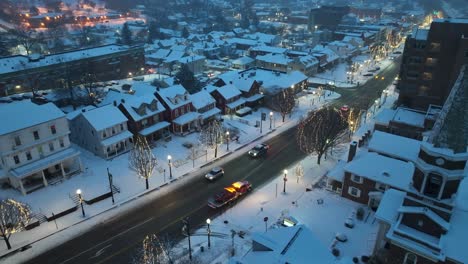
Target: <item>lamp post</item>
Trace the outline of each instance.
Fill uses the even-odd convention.
[[[171,159],[172,159],[171,155],[168,155],[167,157],[168,161],[169,171],[169,176],[171,180],[172,178],[172,166]]]
[[[375,115],[376,108],[379,101],[377,98],[374,102],[375,102],[373,110],[373,114]]]
[[[272,122],[273,116],[273,112],[271,112],[269,113],[270,119],[270,131],[272,128]]]
[[[189,250],[189,259],[192,260],[191,244],[190,235],[190,229],[189,218],[187,217],[182,221],[184,225],[184,228],[186,232],[188,238]]]
[[[82,193],[81,189],[77,189],[76,192],[76,193],[78,196],[82,211],[83,218],[84,216],[85,218],[85,213],[83,203]]]
[[[229,151],[229,133],[230,135],[229,131],[226,131],[226,139],[227,147],[227,151]]]
[[[349,137],[350,139],[352,132],[353,134],[354,126],[354,121],[350,121],[350,130]]]
[[[282,171],[284,172],[284,176],[283,180],[284,182],[283,193],[286,193],[286,189],[287,175],[288,171],[286,170]]]
[[[210,226],[211,220],[208,218],[206,221],[207,225],[207,229],[208,243],[208,248],[212,247],[211,246],[210,238],[211,232]]]
[[[113,175],[110,173],[109,168],[107,168],[108,178],[111,195],[113,205],[115,203],[113,191]]]

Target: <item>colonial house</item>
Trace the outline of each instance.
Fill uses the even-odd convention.
[[[231,64],[233,69],[244,70],[246,70],[250,68],[255,66],[255,59],[252,58],[247,56],[244,56],[233,60]]]
[[[317,58],[311,55],[307,55],[305,56],[301,56],[295,57],[289,64],[289,68],[290,66],[291,70],[299,71],[310,77],[316,74],[317,75],[319,62]]]
[[[207,90],[202,90],[198,92],[191,95],[193,108],[195,112],[199,113],[198,122],[198,126],[200,127],[208,123],[212,120],[215,119],[218,114],[222,111],[216,107],[216,101]]]
[[[256,57],[256,66],[260,68],[269,70],[274,71],[284,72],[288,72],[290,69],[289,65],[293,60],[284,54],[267,54],[265,55],[260,55]]]
[[[65,114],[52,103],[37,105],[29,101],[24,101],[0,105],[0,116],[2,116],[2,124],[0,128],[0,180],[21,191],[24,195],[54,182],[59,181],[82,171],[82,167],[80,159],[80,152],[71,147],[69,137],[70,132]]]
[[[197,126],[197,121],[199,114],[193,111],[192,101],[191,96],[186,89],[182,86],[178,84],[164,88],[158,88],[155,94],[157,98],[161,101],[165,108],[164,114],[165,120],[171,123],[170,129],[173,133],[177,133],[184,134],[188,132],[193,131]]]
[[[128,128],[136,137],[137,135],[146,137],[148,142],[153,143],[159,139],[171,137],[170,136],[168,128],[171,124],[165,120],[164,113],[166,109],[152,94],[147,94],[143,96],[131,95],[125,95],[118,101],[114,101],[113,104],[117,106],[128,119]]]
[[[264,95],[261,93],[260,88],[261,87],[260,83],[255,80],[256,70],[248,70],[237,72],[233,71],[227,72],[218,76],[219,80],[214,83],[215,86],[220,87],[224,86],[228,84],[234,85],[241,93],[241,96],[244,98],[246,107],[254,108],[262,104],[263,102]]]
[[[72,112],[70,116],[66,115],[72,132],[70,138],[72,142],[103,158],[107,159],[112,158],[125,152],[131,149],[132,145],[132,140],[133,134],[127,130],[127,119],[117,107],[111,104],[105,106],[88,110],[76,110],[80,112],[77,116]]]
[[[234,114],[238,110],[244,107],[246,101],[241,97],[241,93],[233,84],[229,84],[224,86],[220,87],[213,91],[211,93],[216,100],[217,107],[221,110],[223,114]]]

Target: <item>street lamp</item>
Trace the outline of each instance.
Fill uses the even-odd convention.
[[[211,246],[210,239],[211,231],[210,226],[211,220],[208,218],[206,221],[207,225],[207,229],[208,243],[208,248],[212,247]]]
[[[229,133],[230,135],[229,131],[226,131],[226,139],[227,147],[227,151],[229,151]]]
[[[85,217],[85,213],[83,203],[82,193],[81,189],[77,189],[76,192],[77,196],[78,195],[80,206],[81,204],[82,213],[83,217]]]
[[[349,137],[350,139],[352,132],[353,134],[354,126],[354,121],[350,121],[350,130]]]
[[[168,155],[167,158],[168,159],[169,173],[170,179],[172,179],[172,166],[171,159],[172,159],[171,155]]]
[[[376,108],[379,101],[377,98],[374,102],[375,102],[374,107],[374,111],[373,111],[375,115]]]
[[[108,167],[107,169],[108,177],[110,191],[111,193],[112,202],[113,204],[115,203],[114,199],[113,188],[113,176],[110,172]]]
[[[270,131],[272,128],[272,122],[273,116],[273,112],[271,112],[269,113],[270,119]]]
[[[284,182],[283,193],[286,193],[286,189],[287,175],[288,171],[286,169],[282,172],[284,172],[284,176],[283,180]]]

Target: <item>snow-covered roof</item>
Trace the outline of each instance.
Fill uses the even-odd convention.
[[[286,53],[287,49],[279,47],[265,46],[255,46],[257,47],[253,47],[249,50],[253,51],[257,51],[270,53],[277,54],[282,54]]]
[[[387,157],[370,152],[356,158],[345,166],[344,170],[355,175],[359,176],[403,190],[409,190],[414,172],[415,168],[414,164],[410,162],[406,162]]]
[[[445,18],[441,19],[435,19],[431,22],[436,23],[451,23],[464,24],[468,24],[468,18]]]
[[[184,114],[173,120],[172,122],[179,125],[184,125],[193,121],[197,119],[200,115],[199,113],[195,112],[188,112]]]
[[[84,111],[89,111],[94,109],[97,107],[90,105],[89,105],[79,109],[78,109],[74,111],[70,112],[67,115],[66,113],[67,120],[72,120],[82,113]]]
[[[421,144],[423,142],[416,140],[396,135],[379,131],[375,131],[372,136],[369,143],[368,148],[369,151],[374,151],[386,155],[407,161],[416,161],[419,153]]]
[[[227,85],[220,87],[217,90],[221,96],[223,96],[224,99],[228,100],[237,96],[241,95],[241,92],[235,86],[231,84],[227,84]]]
[[[347,163],[344,161],[339,161],[331,170],[327,172],[326,176],[328,177],[326,178],[330,178],[340,182],[343,182],[344,174],[344,167]]]
[[[252,34],[248,34],[244,35],[244,38],[248,38],[250,39],[257,40],[264,43],[271,44],[277,37],[277,35],[268,34],[257,32],[256,32]]]
[[[186,56],[179,59],[178,62],[185,64],[195,61],[204,60],[207,58],[204,56],[196,55],[192,55],[190,56]]]
[[[233,44],[238,44],[250,46],[254,46],[258,44],[258,41],[253,40],[249,39],[237,38],[230,38],[232,39],[228,39],[227,42]]]
[[[429,34],[429,30],[427,29],[417,28],[413,31],[412,36],[413,38],[417,40],[427,40],[428,34]]]
[[[57,107],[53,103],[49,103],[41,105],[34,104],[29,100],[26,100],[7,104],[0,104],[0,114],[1,118],[0,135],[3,135],[27,128],[60,118],[65,117],[65,114]]]
[[[211,104],[215,104],[217,102],[216,101],[207,90],[202,90],[198,92],[191,95],[192,103],[195,109],[199,109]]]
[[[119,52],[128,50],[130,47],[113,44],[99,47],[80,50],[72,51],[64,53],[49,55],[42,57],[36,61],[29,61],[29,57],[20,55],[0,58],[0,74],[10,73],[27,69],[57,64],[70,61],[79,60],[100,56],[102,56]]]
[[[255,60],[252,58],[247,56],[243,56],[243,57],[238,58],[232,61],[232,64],[237,65],[247,65],[253,63]]]
[[[381,124],[387,126],[389,125],[389,123],[393,118],[395,114],[395,110],[387,108],[385,108],[378,112],[379,113],[375,116],[374,120],[376,124]]]
[[[149,96],[147,95],[143,96],[131,95],[127,95],[123,101],[117,102],[122,104],[122,105],[130,115],[134,121],[139,121],[143,119],[160,113],[166,109],[164,107],[153,95]],[[144,111],[140,114],[137,112],[140,107],[144,108]],[[149,107],[153,104],[157,105],[154,110]]]
[[[384,194],[379,204],[378,208],[376,212],[375,217],[380,220],[392,224],[396,222],[399,214],[398,210],[403,203],[406,193],[395,189],[387,189]]]
[[[156,91],[157,95],[158,93],[162,99],[167,104],[170,109],[174,109],[178,107],[186,104],[191,103],[191,96],[183,86],[179,84],[171,86],[170,86],[166,88],[160,88]]]
[[[129,131],[127,130],[122,132],[107,138],[101,141],[101,145],[105,147],[118,143],[126,139],[134,137],[133,136],[133,134]]]
[[[397,108],[394,116],[392,121],[411,125],[420,127],[424,127],[424,122],[426,114],[422,112],[411,109],[409,109],[401,107]]]
[[[256,59],[258,61],[263,61],[269,63],[273,63],[277,64],[286,65],[292,61],[289,57],[283,54],[275,54],[269,53],[269,54],[257,56]]]
[[[266,249],[261,251],[255,248],[249,251],[242,259],[243,263],[314,263],[329,264],[334,263],[335,259],[328,248],[322,244],[312,231],[303,225],[298,225],[293,227],[282,227],[270,230],[265,233],[253,233],[252,237],[254,246],[257,245],[261,245]]]
[[[112,104],[93,109],[89,111],[82,112],[83,116],[96,131],[100,131],[102,130],[128,121],[128,120],[119,109]]]

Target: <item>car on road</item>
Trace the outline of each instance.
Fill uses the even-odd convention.
[[[216,194],[208,200],[208,206],[214,209],[220,208],[225,206],[234,202],[238,199],[244,194],[250,192],[253,186],[247,181],[238,181],[225,188],[220,192]]]
[[[255,146],[255,147],[248,151],[248,154],[252,157],[256,158],[261,156],[266,155],[269,148],[269,145],[263,143]]]
[[[369,77],[374,75],[371,73],[366,73],[368,74],[365,74],[362,76]]]
[[[223,169],[219,167],[215,167],[209,172],[205,175],[205,178],[210,181],[213,181],[223,176],[224,175],[224,171]]]

